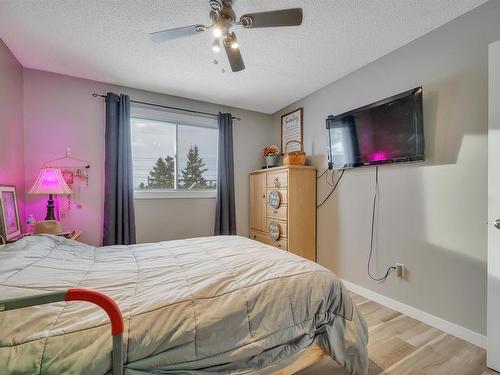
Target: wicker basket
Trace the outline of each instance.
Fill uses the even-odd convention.
[[[285,166],[286,165],[305,165],[306,157],[306,155],[304,151],[297,151],[287,152],[288,146],[291,143],[298,143],[301,147],[302,150],[302,143],[298,141],[294,140],[290,140],[292,141],[287,142],[285,146],[285,152],[283,160]]]

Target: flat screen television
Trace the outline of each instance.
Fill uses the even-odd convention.
[[[329,169],[342,169],[381,164],[420,161],[424,161],[423,107],[422,98],[423,93],[422,86],[351,111],[334,116],[329,116],[326,120]]]

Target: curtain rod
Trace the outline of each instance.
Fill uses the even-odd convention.
[[[219,115],[217,114],[192,110],[181,108],[169,106],[162,105],[146,102],[134,100],[130,100],[131,103],[141,104],[151,106],[180,111],[198,114],[202,114],[204,115],[217,117]],[[100,97],[105,98],[108,96],[100,94],[94,93],[91,95],[94,97]],[[242,119],[239,117],[232,116],[233,119],[239,121]]]

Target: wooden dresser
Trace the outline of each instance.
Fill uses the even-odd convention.
[[[273,168],[258,170],[250,173],[250,238],[286,250],[310,260],[316,261],[316,168],[308,166],[282,166]]]

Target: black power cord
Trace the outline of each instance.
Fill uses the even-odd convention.
[[[326,170],[321,173],[321,174],[316,176],[317,179],[321,178],[324,174],[325,176],[325,173],[327,173],[329,169],[327,168]]]
[[[328,199],[329,199],[336,189],[342,178],[345,172],[345,169],[343,169],[340,176],[334,185],[333,185],[332,189],[326,197],[320,204],[316,206],[317,209],[324,205]],[[332,173],[332,182],[333,180],[333,171]]]
[[[375,223],[376,205],[378,193],[379,185],[379,181],[378,170],[379,166],[377,165],[375,169],[375,189],[373,201],[372,211],[371,230],[370,245],[370,249],[367,267],[367,271],[370,278],[377,282],[381,282],[386,280],[391,270],[396,270],[396,267],[390,266],[387,270],[384,276],[379,278],[372,275],[370,271],[370,266],[374,248],[374,235]]]
[[[328,173],[326,174],[325,179],[326,183],[331,187],[333,188],[334,184],[334,171],[332,170],[331,178],[331,182],[330,183]]]

